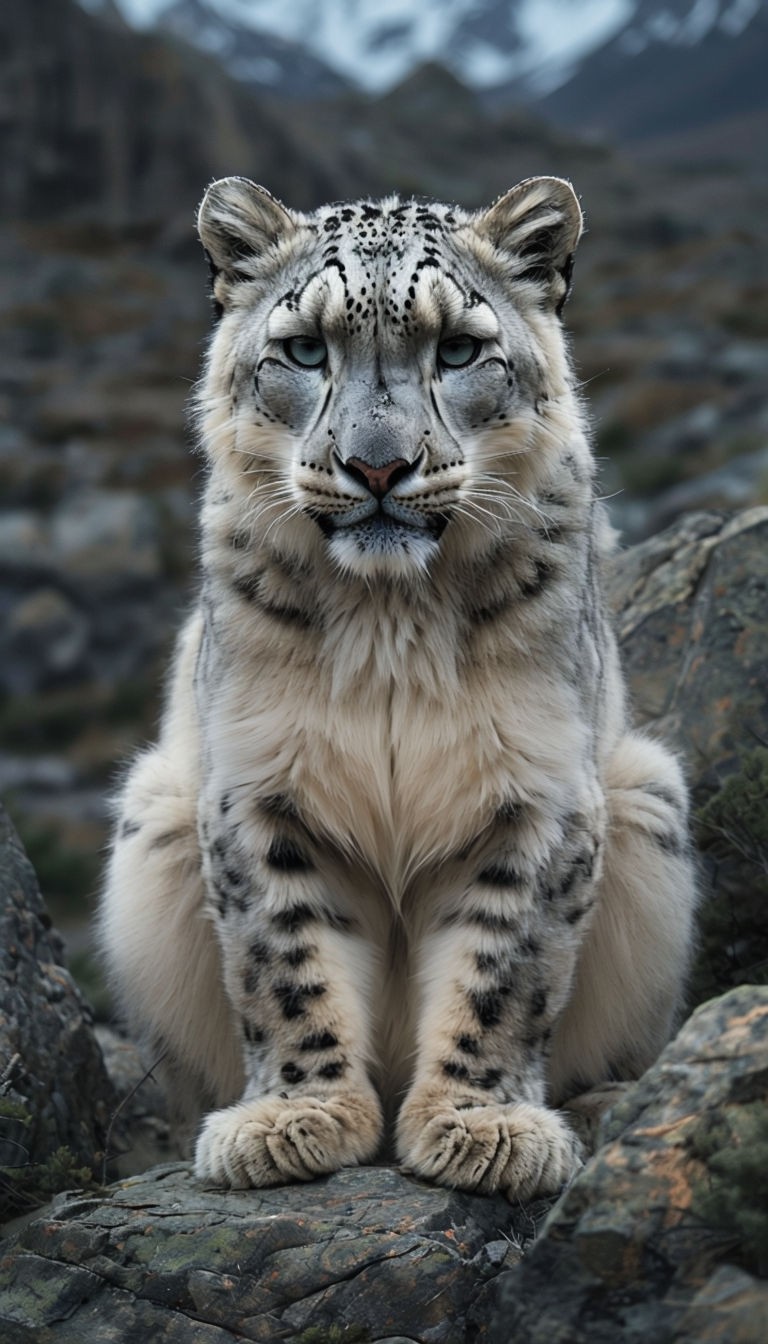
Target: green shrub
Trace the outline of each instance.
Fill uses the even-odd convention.
[[[706,1163],[708,1178],[705,1185],[696,1192],[692,1207],[694,1213],[712,1232],[715,1238],[731,1245],[725,1256],[750,1272],[764,1277],[768,1271],[768,1112],[763,1097],[702,1117],[689,1143],[691,1155]]]
[[[768,904],[768,748],[760,746],[745,754],[739,767],[699,809],[696,818],[696,840],[714,872],[714,890],[706,895],[699,917],[699,951],[692,978],[692,998],[698,1003],[739,983],[768,983],[768,926],[765,915]]]

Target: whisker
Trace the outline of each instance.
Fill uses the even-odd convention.
[[[524,525],[530,526],[532,520],[530,514],[525,511],[530,508],[534,516],[540,521],[542,525],[546,525],[546,519],[539,511],[527,504],[527,501],[500,498],[496,496],[477,492],[475,498],[483,500],[492,505],[496,505],[502,517],[514,520]]]
[[[470,509],[460,504],[455,504],[451,506],[451,512],[468,519],[474,525],[482,527],[490,536],[497,537],[500,535],[500,528],[492,528],[481,518],[474,516]]]
[[[293,508],[286,511],[273,520],[264,534],[263,540],[265,544],[271,531],[278,524],[284,524],[303,512],[302,506],[298,504],[294,504]]]
[[[498,492],[501,487],[522,507],[530,510],[543,521],[552,518],[541,507],[538,503],[528,497],[523,495],[509,482],[481,473],[476,480],[482,483],[490,483],[494,488],[494,492]],[[471,492],[483,495],[483,490],[477,491],[473,483]]]

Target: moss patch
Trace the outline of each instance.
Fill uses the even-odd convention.
[[[768,879],[768,748],[761,746],[744,755],[739,772],[728,778],[721,789],[700,809],[699,820],[704,834],[713,849],[728,852],[735,851],[744,857],[764,879]]]
[[[768,1111],[763,1097],[712,1115],[704,1115],[690,1141],[691,1155],[706,1162],[709,1180],[696,1193],[692,1207],[695,1214],[720,1238],[730,1243],[731,1248],[725,1257],[763,1278],[768,1272]]]

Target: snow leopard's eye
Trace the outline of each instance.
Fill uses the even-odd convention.
[[[306,337],[294,337],[283,341],[284,351],[293,362],[303,368],[310,369],[320,368],[326,361],[327,355],[327,348],[324,341],[318,338]]]
[[[466,335],[458,335],[444,340],[439,343],[437,352],[439,365],[446,368],[463,368],[475,361],[483,343],[479,339]]]

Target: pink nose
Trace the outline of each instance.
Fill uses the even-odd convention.
[[[374,467],[357,457],[351,457],[344,462],[344,469],[368,489],[379,500],[392,489],[396,483],[411,472],[413,464],[402,458],[394,460],[380,467]]]

